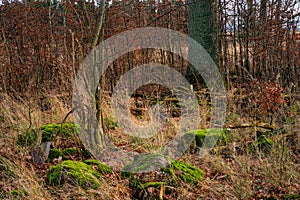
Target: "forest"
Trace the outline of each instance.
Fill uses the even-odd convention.
[[[0,6],[0,199],[270,199],[300,199],[300,0],[60,0],[1,0]]]

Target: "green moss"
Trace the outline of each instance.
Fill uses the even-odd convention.
[[[122,170],[121,172],[121,176],[122,178],[126,178],[132,176],[137,173],[142,172],[146,172],[151,171],[160,170],[165,167],[170,163],[170,159],[158,154],[148,154],[140,157],[136,157],[134,161],[130,164],[125,166]]]
[[[61,153],[66,156],[72,156],[78,153],[78,150],[75,148],[67,148],[63,150],[62,151]]]
[[[122,169],[121,173],[121,177],[124,178],[132,177],[137,173],[142,172],[146,172],[156,170],[161,170],[176,178],[178,176],[175,174],[180,174],[179,178],[186,182],[197,183],[198,183],[198,181],[203,179],[203,171],[198,168],[181,161],[173,160],[166,158],[161,155],[155,154],[148,154],[138,158],[137,157],[133,163],[126,166]]]
[[[210,140],[213,144],[217,139],[219,145],[220,144],[225,145],[228,143],[228,139],[227,134],[228,133],[227,129],[198,129],[200,130],[195,130],[187,132],[187,135],[192,134],[196,135],[195,136],[195,141],[197,146],[200,147],[202,146],[205,139],[207,136],[207,141],[209,142]]]
[[[101,173],[102,174],[108,174],[112,172],[112,168],[108,166],[105,164],[104,164],[97,160],[87,160],[83,162],[89,165],[93,165],[97,166],[97,171]]]
[[[64,123],[63,125],[59,124],[47,124],[43,125],[38,129],[32,129],[18,135],[17,138],[17,144],[21,146],[29,146],[37,142],[37,132],[41,132],[42,136],[42,142],[52,141],[54,137],[56,134],[62,137],[67,138],[77,133],[80,129],[79,125],[78,124],[70,123]]]
[[[40,128],[40,129],[42,133],[42,142],[51,141],[52,141],[55,134],[57,134],[62,137],[67,138],[77,133],[77,130],[78,132],[80,128],[78,124],[70,123],[64,123],[61,127],[61,124],[50,124],[42,125]]]
[[[145,188],[152,187],[156,187],[154,188],[160,187],[166,183],[163,182],[149,182],[142,184],[142,187]]]
[[[63,160],[66,160],[68,156],[76,155],[74,154],[78,153],[78,150],[75,148],[68,148],[61,151],[57,148],[52,148],[54,149],[50,150],[48,158],[50,160],[54,160],[52,159],[59,158],[61,156]]]
[[[160,192],[159,192],[161,187],[166,184],[163,182],[155,182],[150,181],[145,183],[142,183],[139,179],[135,179],[130,181],[130,186],[132,190],[132,195],[134,198],[135,199],[161,199]],[[152,192],[147,191],[148,188],[152,188],[155,190],[151,190]]]
[[[86,159],[87,158],[91,158],[92,156],[92,155],[88,150],[84,149],[82,149],[81,152],[82,157]]]
[[[54,148],[50,150],[48,157],[48,159],[52,160],[56,158],[59,158],[62,154],[62,153],[58,148]]]
[[[57,165],[50,167],[48,171],[47,172],[47,181],[49,185],[55,186],[59,186],[63,184],[63,183],[67,181],[73,184],[77,184],[82,187],[85,188],[91,188],[95,189],[99,188],[100,184],[101,174],[90,166],[83,162],[67,160],[57,164]]]
[[[150,187],[154,187],[156,188],[160,187],[166,183],[162,182],[149,182],[143,183],[139,180],[135,179],[133,180],[131,180],[130,183],[131,188],[133,188],[146,189]]]
[[[175,160],[166,168],[164,169],[163,170],[175,178],[179,176],[179,178],[185,182],[188,182],[196,184],[203,179],[203,171],[200,169],[187,163]]]
[[[123,168],[121,172],[121,176],[122,178],[126,178],[130,177],[132,184],[139,183],[139,180],[136,180],[134,177],[135,174],[143,172],[147,172],[157,170],[161,170],[165,172],[175,178],[179,178],[185,182],[188,182],[196,184],[201,180],[203,179],[203,171],[198,168],[191,165],[187,163],[179,161],[166,158],[160,155],[154,154],[148,154],[136,159],[133,163],[128,165]]]

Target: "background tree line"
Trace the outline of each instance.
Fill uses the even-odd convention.
[[[119,1],[115,0],[107,2],[103,0],[99,2],[75,0],[65,0],[63,1],[3,1],[0,7],[0,21],[1,25],[0,44],[0,88],[10,94],[25,96],[37,95],[45,93],[66,93],[71,94],[75,75],[85,57],[94,46],[107,38],[126,30],[150,26],[169,28],[190,35],[206,48],[218,65],[228,87],[233,87],[237,84],[254,79],[262,81],[272,80],[294,91],[299,91],[300,72],[299,67],[300,63],[299,4],[297,0],[220,0],[162,1],[150,0],[146,1],[128,0]],[[124,73],[137,65],[154,61],[174,67],[181,73],[186,74],[188,67],[188,62],[173,54],[159,50],[147,49],[130,52],[115,61],[106,72],[105,88],[111,92],[116,81]]]

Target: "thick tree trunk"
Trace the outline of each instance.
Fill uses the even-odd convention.
[[[205,50],[209,53],[213,60],[217,63],[217,27],[216,20],[217,22],[216,13],[216,6],[214,0],[198,0],[191,3],[189,9],[189,36],[195,40],[202,45]],[[196,86],[199,81],[199,74],[195,72],[195,71],[191,65],[187,71],[186,77],[190,83]]]

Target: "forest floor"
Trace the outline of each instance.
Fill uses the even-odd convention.
[[[227,116],[225,126],[227,130],[226,142],[217,144],[207,156],[200,157],[194,144],[179,160],[201,169],[204,177],[195,183],[168,177],[162,171],[136,175],[134,180],[140,181],[140,185],[133,183],[131,178],[122,177],[120,169],[113,169],[111,173],[102,174],[100,186],[96,188],[84,187],[74,180],[66,180],[58,186],[49,183],[47,174],[50,167],[57,165],[65,160],[82,161],[86,159],[93,159],[92,155],[83,155],[79,153],[51,159],[39,164],[33,163],[32,146],[24,146],[17,144],[21,133],[31,130],[39,130],[42,125],[62,122],[66,115],[72,109],[64,102],[66,98],[59,95],[32,100],[25,102],[14,99],[3,93],[0,94],[0,199],[300,199],[300,102],[294,97],[287,95],[282,98],[286,101],[270,111],[262,112],[263,107],[257,105],[251,106],[251,95],[244,90],[234,88],[227,92]],[[109,113],[104,113],[104,129],[111,137],[116,145],[129,151],[140,153],[148,152],[162,145],[164,140],[172,135],[180,116],[175,109],[168,122],[159,136],[151,140],[144,140],[124,135]],[[55,147],[60,150],[71,148],[77,148],[81,152],[85,149],[78,136],[74,135],[67,139],[59,137],[52,141],[51,150]],[[209,127],[209,105],[206,98],[200,98],[201,128],[205,129]],[[131,110],[137,121],[147,121],[147,116],[142,109],[135,108]],[[69,116],[66,122],[72,122],[73,118]],[[158,185],[146,186],[150,182]],[[184,172],[175,172],[175,176]]]

